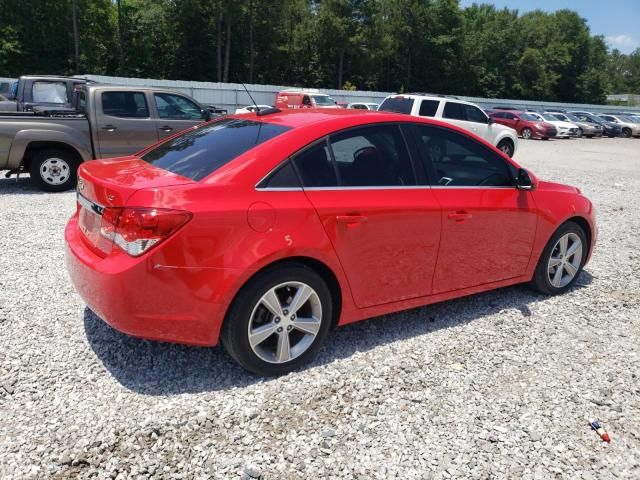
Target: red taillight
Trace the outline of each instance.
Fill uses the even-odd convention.
[[[189,212],[176,210],[147,208],[122,208],[106,207],[102,213],[102,219],[101,234],[105,237],[109,238],[119,247],[131,256],[138,256],[170,236],[188,222],[193,215]]]

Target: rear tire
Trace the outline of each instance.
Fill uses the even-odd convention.
[[[512,141],[508,139],[503,139],[498,143],[497,148],[507,155],[508,157],[512,157],[514,152],[514,146]]]
[[[221,336],[222,344],[232,358],[244,368],[258,375],[267,376],[281,375],[297,369],[315,356],[327,335],[333,322],[332,298],[325,281],[313,270],[303,265],[293,263],[260,273],[244,286],[233,301],[224,323]],[[303,303],[297,303],[297,294],[306,299]]]
[[[559,227],[548,242],[540,257],[531,285],[535,289],[545,294],[554,295],[563,293],[573,286],[580,274],[584,265],[589,247],[586,238],[586,233],[576,222],[568,221]]]
[[[77,182],[77,170],[80,163],[79,159],[69,151],[61,149],[48,149],[37,152],[31,160],[29,167],[29,172],[33,183],[42,190],[53,192],[61,192],[74,188]]]

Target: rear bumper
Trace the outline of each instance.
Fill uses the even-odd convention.
[[[76,290],[91,309],[108,324],[122,333],[147,339],[206,346],[212,346],[217,343],[224,312],[217,300],[224,297],[224,293],[216,289],[216,280],[223,286],[230,276],[228,270],[173,267],[162,266],[151,252],[138,258],[133,258],[122,252],[114,252],[104,259],[98,256],[87,246],[77,225],[77,215],[68,222],[65,231],[65,259],[67,269]]]

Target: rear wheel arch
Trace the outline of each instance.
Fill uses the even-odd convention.
[[[83,163],[84,158],[76,148],[66,143],[62,142],[39,141],[35,141],[28,144],[24,152],[22,160],[22,165],[24,169],[28,170],[30,166],[31,161],[35,155],[43,151],[50,150],[62,150],[66,151],[72,155],[77,159],[78,163]]]

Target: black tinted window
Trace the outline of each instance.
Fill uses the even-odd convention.
[[[321,142],[298,154],[295,158],[295,164],[302,178],[303,185],[306,187],[328,187],[337,186],[337,179],[326,142]]]
[[[410,98],[400,97],[391,97],[386,99],[385,99],[378,109],[380,111],[387,111],[399,113],[410,114],[413,106],[414,100]]]
[[[415,179],[409,156],[402,136],[397,126],[376,126],[351,130],[331,137],[330,140],[342,186],[392,186],[415,185]]]
[[[445,118],[461,120],[466,120],[466,117],[464,105],[462,104],[451,102],[446,102],[444,109],[443,116]]]
[[[301,187],[298,178],[290,161],[286,161],[269,175],[266,179],[261,182],[258,188],[290,188]]]
[[[431,117],[435,116],[440,102],[435,100],[422,100],[419,113],[420,116]]]
[[[145,118],[149,117],[148,109],[144,93],[140,92],[102,92],[102,108],[104,114],[117,117],[130,118]]]
[[[442,186],[509,186],[513,184],[508,166],[500,157],[472,139],[458,133],[438,128],[417,126],[426,169],[436,174],[434,184]]]
[[[485,114],[478,108],[471,105],[464,105],[466,112],[466,117],[468,121],[480,123],[487,123],[487,118]]]
[[[225,119],[212,123],[206,124],[191,130],[162,144],[140,157],[155,166],[192,179],[197,181],[205,177],[230,161],[254,147],[288,130],[287,127],[248,120],[232,119]]]

